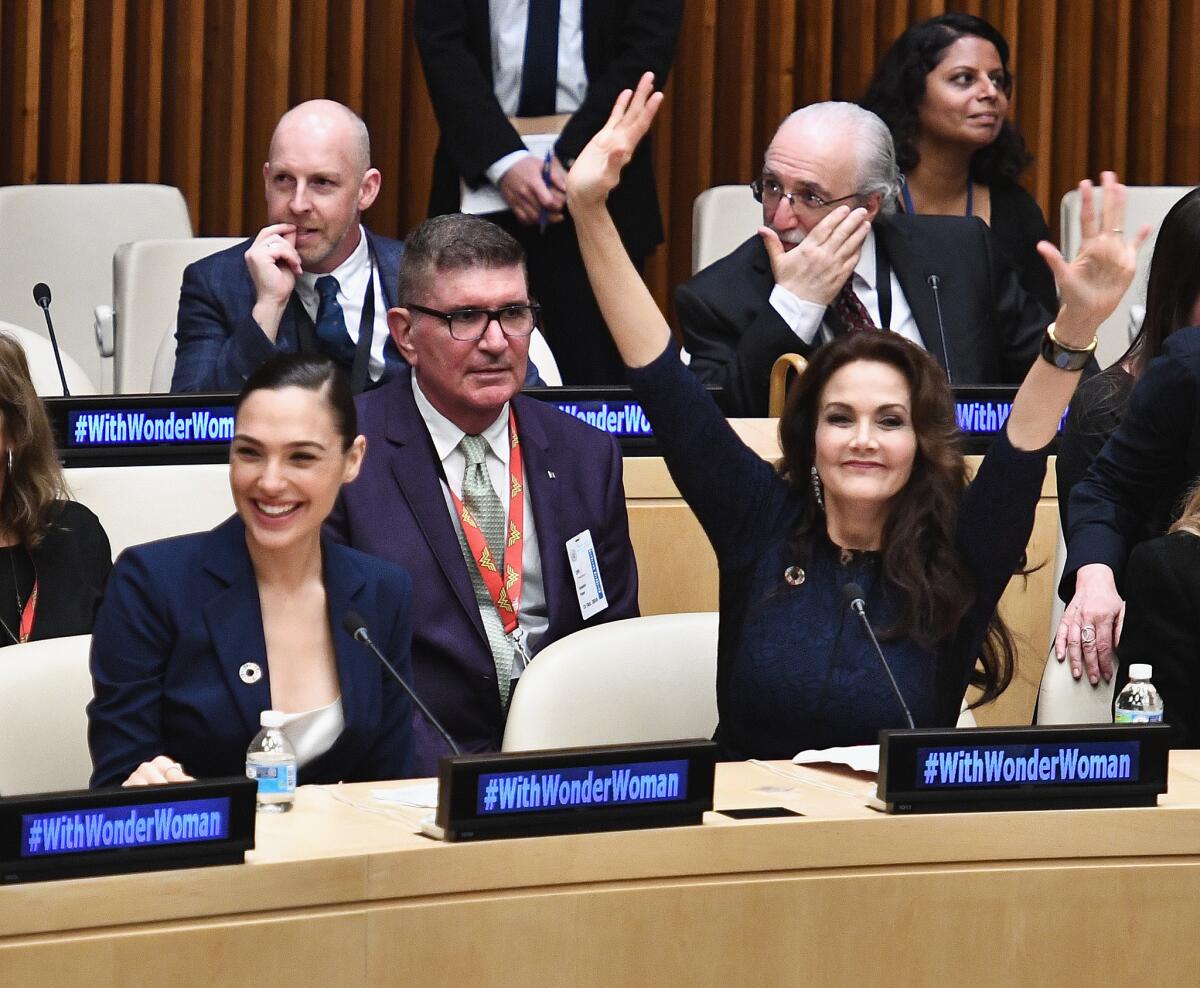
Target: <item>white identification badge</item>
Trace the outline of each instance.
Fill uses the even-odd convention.
[[[572,576],[580,607],[582,616],[585,621],[606,609],[609,605],[599,571],[597,558],[590,531],[586,529],[566,542],[566,547],[572,570]]]

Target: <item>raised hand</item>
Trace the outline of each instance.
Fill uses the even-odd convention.
[[[1060,294],[1060,312],[1056,324],[1056,338],[1068,346],[1085,347],[1090,344],[1099,325],[1111,314],[1129,286],[1136,270],[1136,252],[1151,231],[1149,226],[1144,227],[1127,243],[1124,238],[1124,222],[1126,191],[1113,172],[1103,172],[1101,178],[1102,197],[1098,219],[1094,207],[1093,185],[1088,179],[1080,183],[1082,244],[1076,258],[1068,264],[1057,249],[1047,242],[1039,243],[1038,250],[1053,272]]]
[[[654,91],[654,74],[648,71],[641,78],[635,91],[625,90],[618,97],[608,120],[602,129],[595,134],[567,172],[567,192],[568,208],[573,211],[604,202],[609,192],[618,184],[621,171],[631,158],[637,146],[647,132],[662,101],[662,93]]]

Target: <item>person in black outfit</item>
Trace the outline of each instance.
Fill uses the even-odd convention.
[[[721,574],[717,687],[720,741],[730,757],[786,757],[805,747],[870,742],[881,728],[904,724],[861,627],[849,615],[841,593],[850,581],[860,585],[895,666],[897,682],[917,724],[951,726],[979,658],[984,701],[1000,694],[1012,676],[1013,646],[994,609],[1028,542],[1049,444],[1095,342],[1095,331],[1119,301],[1132,278],[1136,245],[1120,236],[1125,189],[1105,173],[1102,215],[1096,222],[1090,183],[1082,183],[1084,240],[1079,257],[1069,266],[1049,244],[1042,248],[1064,295],[1059,318],[1014,400],[1012,414],[968,487],[950,389],[932,357],[894,334],[862,329],[820,346],[793,390],[779,425],[782,458],[776,470],[740,443],[693,376],[680,366],[667,325],[624,253],[604,201],[661,103],[648,73],[634,93],[622,93],[607,124],[586,147],[567,179],[568,199],[594,290],[676,483],[715,547]],[[832,255],[843,281],[855,262],[868,209],[829,205],[804,238]]]
[[[901,204],[906,213],[978,216],[988,224],[1026,291],[1051,313],[1058,308],[1053,274],[1036,249],[1050,234],[1039,206],[1015,179],[1032,162],[1019,131],[1006,117],[1012,86],[1008,42],[989,22],[968,14],[948,13],[909,27],[893,44],[880,63],[860,104],[881,116],[893,134],[900,169],[905,175]]]
[[[1121,663],[1113,689],[1118,692],[1128,680],[1128,667],[1133,663],[1150,663],[1153,667],[1153,681],[1164,702],[1164,720],[1171,728],[1171,748],[1200,748],[1200,488],[1194,488],[1178,520],[1167,534],[1139,544],[1132,551],[1125,571],[1126,615],[1117,651]]]
[[[623,368],[594,301],[582,264],[572,220],[564,211],[563,177],[578,153],[604,122],[618,92],[648,67],[664,82],[673,60],[683,12],[683,0],[582,0],[576,17],[567,17],[570,6],[536,0],[490,3],[485,0],[416,0],[413,29],[441,135],[434,159],[429,216],[460,211],[461,182],[472,189],[491,181],[511,210],[488,215],[517,239],[525,250],[531,291],[542,308],[542,327],[566,384],[624,384]],[[627,250],[639,268],[664,237],[653,167],[652,148],[648,140],[638,151],[620,188],[613,191],[611,206]],[[551,116],[560,118],[548,131],[561,129],[551,156],[549,181],[542,180],[543,157],[529,153],[515,124],[521,119],[542,121],[524,133],[543,133]]]
[[[1056,464],[1058,502],[1063,533],[1069,533],[1069,504],[1071,491],[1084,476],[1119,423],[1134,386],[1146,364],[1161,354],[1166,338],[1182,327],[1200,324],[1200,268],[1194,261],[1200,254],[1200,188],[1185,194],[1168,212],[1158,233],[1148,275],[1145,318],[1126,352],[1106,370],[1081,384],[1073,398],[1059,443]],[[1146,513],[1141,538],[1151,538],[1165,531],[1171,510],[1178,507],[1179,489],[1164,492],[1164,501]]]
[[[108,539],[96,516],[81,504],[68,500],[51,427],[32,383],[24,352],[17,341],[0,333],[0,647],[27,641],[90,634],[111,566],[111,552]]]

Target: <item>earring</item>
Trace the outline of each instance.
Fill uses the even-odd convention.
[[[811,480],[814,496],[818,506],[822,511],[825,508],[822,482],[814,464],[811,468]]]
[[[13,451],[11,445],[7,451],[7,467],[8,473],[12,474],[11,473],[13,469]]]

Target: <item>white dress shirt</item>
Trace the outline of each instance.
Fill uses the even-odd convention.
[[[489,14],[493,91],[505,116],[515,116],[519,105],[528,17],[528,0],[489,0]],[[583,56],[582,17],[582,0],[559,0],[558,64],[555,113],[572,113],[580,107],[586,95],[588,83]],[[501,158],[487,169],[488,180],[495,185],[515,162],[528,155],[529,151],[515,151]]]
[[[523,492],[524,512],[522,588],[518,608],[518,624],[524,635],[526,648],[532,656],[548,627],[548,611],[535,523],[530,494],[530,485],[526,481]],[[456,530],[462,532],[461,524],[450,491],[461,499],[466,463],[465,456],[459,447],[465,432],[439,412],[424,394],[414,373],[411,377],[414,399],[433,443],[442,468],[441,484],[446,505]],[[481,433],[487,444],[486,465],[494,491],[501,492],[508,490],[510,444],[508,426],[509,406],[507,402],[494,421]],[[519,652],[514,655],[513,678],[519,677],[524,665]],[[504,531],[508,530],[508,497],[500,496],[505,513]]]
[[[297,755],[297,768],[303,768],[316,758],[330,750],[345,728],[342,700],[340,695],[329,704],[313,710],[295,713],[283,713],[283,730]]]
[[[820,328],[827,306],[800,298],[783,286],[776,283],[769,297],[770,304],[801,341],[811,346]],[[870,229],[864,241],[858,262],[854,269],[852,287],[876,326],[881,326],[874,231]],[[890,272],[891,296],[891,310],[890,329],[926,350],[926,347],[893,268]]]
[[[387,307],[383,294],[382,277],[372,260],[365,230],[359,225],[359,243],[351,255],[329,274],[336,278],[339,286],[337,299],[342,309],[349,338],[357,344],[364,300],[370,276],[374,270],[374,329],[369,364],[369,375],[372,381],[379,381],[384,369],[384,348],[389,335],[386,315]],[[303,271],[297,279],[296,288],[303,306],[315,325],[319,304],[319,296],[314,284],[323,275]]]

